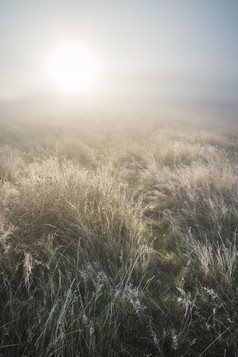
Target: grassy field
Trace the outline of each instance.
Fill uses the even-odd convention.
[[[152,120],[148,119],[133,121],[84,121],[56,124],[21,122],[1,122],[0,127],[0,305],[0,356],[18,357],[29,356],[45,357],[152,356],[236,356],[238,341],[238,246],[237,238],[238,216],[238,132],[218,129],[214,124],[205,128],[201,125],[169,120]]]

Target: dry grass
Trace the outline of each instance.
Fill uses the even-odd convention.
[[[0,355],[9,356],[134,356],[235,356],[238,338],[237,285],[238,167],[238,139],[235,133],[200,129],[188,124],[149,120],[125,123],[113,122],[66,124],[50,126],[25,123],[1,124],[0,173],[1,214],[0,219],[0,306]]]

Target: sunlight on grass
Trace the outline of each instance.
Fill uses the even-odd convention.
[[[2,124],[0,154],[0,192],[1,196],[0,235],[0,258],[1,323],[0,352],[7,356],[35,355],[39,356],[200,356],[235,355],[237,343],[237,292],[238,162],[238,138],[233,134],[200,129],[188,124],[172,129],[169,121],[167,126],[148,121],[146,129],[142,123],[135,128],[135,123],[107,124],[107,131],[91,123],[81,123],[72,127],[25,125],[25,127]]]

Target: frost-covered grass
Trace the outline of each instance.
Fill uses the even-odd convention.
[[[238,137],[236,132],[228,133],[208,128],[204,130],[189,124],[147,120],[121,123],[97,122],[52,125],[29,123],[0,123],[0,305],[0,355],[12,357],[23,356],[63,356],[235,356],[238,342],[238,296],[237,292],[238,274],[237,267],[238,251],[237,238],[238,216]]]

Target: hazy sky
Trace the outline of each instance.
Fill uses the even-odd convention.
[[[0,98],[4,99],[47,94],[50,85],[46,73],[46,68],[51,52],[56,48],[67,42],[76,42],[89,49],[101,67],[102,71],[97,91],[106,95],[155,97],[160,96],[185,96],[238,100],[238,0],[92,0],[0,0]]]

